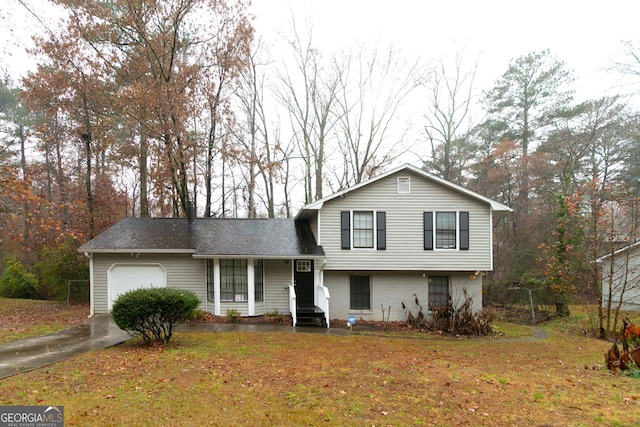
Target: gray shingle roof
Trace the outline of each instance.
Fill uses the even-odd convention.
[[[119,222],[79,248],[80,252],[105,252],[118,251],[193,252],[195,256],[251,256],[274,257],[325,256],[322,247],[317,244],[307,222],[290,219],[236,219],[196,218],[190,232],[186,218],[128,218]]]

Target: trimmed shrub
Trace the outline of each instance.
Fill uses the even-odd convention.
[[[132,334],[140,334],[147,345],[157,342],[169,342],[176,326],[184,321],[194,319],[197,314],[197,308],[200,302],[198,298],[193,292],[185,290],[172,288],[143,288],[127,292],[119,296],[114,303],[111,314],[116,324],[122,329]]]
[[[9,298],[14,298],[33,299],[38,297],[38,282],[37,278],[34,274],[27,271],[23,265],[15,258],[11,257],[4,260],[4,270],[0,278],[0,295]]]

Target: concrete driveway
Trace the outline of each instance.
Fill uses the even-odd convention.
[[[58,362],[84,352],[106,348],[127,341],[131,336],[116,326],[109,314],[100,314],[95,316],[85,324],[56,333],[44,336],[31,338],[0,345],[0,378],[3,378]]]

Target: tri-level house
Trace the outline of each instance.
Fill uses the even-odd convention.
[[[454,304],[461,303],[464,293],[473,298],[475,310],[482,307],[482,273],[493,268],[492,213],[511,211],[509,207],[410,165],[403,165],[359,184],[304,206],[294,219],[240,219],[194,218],[192,213],[186,218],[128,218],[115,225],[79,248],[90,260],[91,314],[108,312],[117,297],[128,290],[141,287],[166,286],[188,289],[200,296],[202,310],[223,316],[230,310],[236,310],[243,316],[256,316],[276,312],[292,316],[295,326],[313,322],[328,327],[331,319],[404,320],[407,315],[406,309],[415,310],[416,297],[425,310],[446,303],[450,297]]]

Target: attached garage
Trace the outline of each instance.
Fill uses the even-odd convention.
[[[108,310],[110,311],[115,300],[122,294],[134,289],[154,287],[166,287],[166,270],[159,264],[114,264],[108,271]]]

